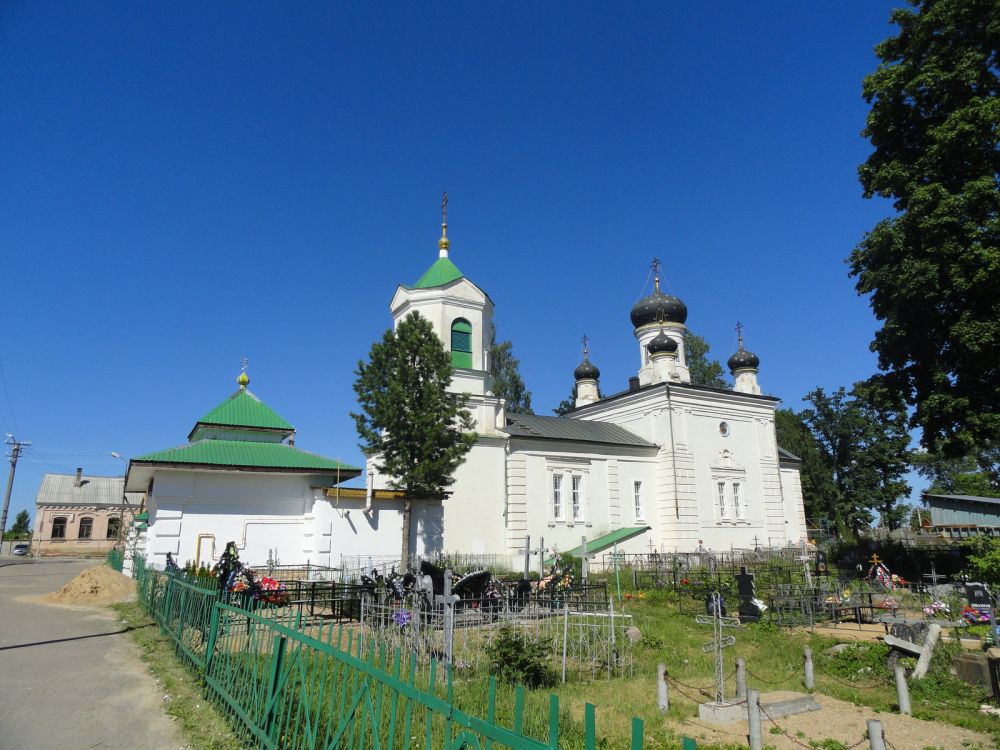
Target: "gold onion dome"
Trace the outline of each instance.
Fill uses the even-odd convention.
[[[447,227],[447,223],[442,223],[442,235],[438,243],[439,249],[446,251],[450,248],[450,241],[446,234]]]
[[[237,379],[237,382],[241,388],[246,388],[250,381],[249,377],[246,372],[241,372]]]

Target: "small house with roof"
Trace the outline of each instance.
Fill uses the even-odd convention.
[[[156,567],[163,567],[168,551],[179,563],[212,564],[231,540],[246,563],[260,566],[271,560],[288,564],[336,565],[342,554],[380,553],[379,545],[385,546],[388,553],[398,549],[401,529],[402,501],[383,492],[376,507],[365,491],[340,491],[339,484],[360,475],[360,468],[299,449],[295,443],[295,428],[248,390],[249,378],[245,372],[238,377],[239,390],[196,422],[183,445],[131,458],[125,482],[128,492],[143,493],[149,524],[141,543],[148,560]],[[416,522],[433,547],[436,537],[422,515]],[[434,508],[423,511],[433,517]]]

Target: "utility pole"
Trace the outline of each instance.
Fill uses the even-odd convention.
[[[2,514],[0,514],[0,550],[2,550],[2,535],[6,528],[9,505],[17,462],[21,452],[25,448],[31,445],[31,441],[18,441],[12,434],[8,433],[5,445],[11,446],[9,459],[11,464],[3,502]]]

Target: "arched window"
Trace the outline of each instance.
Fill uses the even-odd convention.
[[[63,516],[56,516],[52,522],[52,528],[51,539],[61,539],[65,538],[67,521],[67,518]]]
[[[85,517],[80,520],[78,539],[90,539],[92,536],[94,518],[89,517]]]
[[[472,368],[472,327],[468,320],[459,318],[453,322],[451,330],[451,342],[452,366],[458,368]]]
[[[115,539],[118,537],[121,526],[121,519],[116,516],[108,519],[107,539]]]

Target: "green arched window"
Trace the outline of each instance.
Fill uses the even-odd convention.
[[[453,367],[460,368],[472,368],[472,327],[468,320],[459,318],[454,321],[451,328],[451,354]]]

